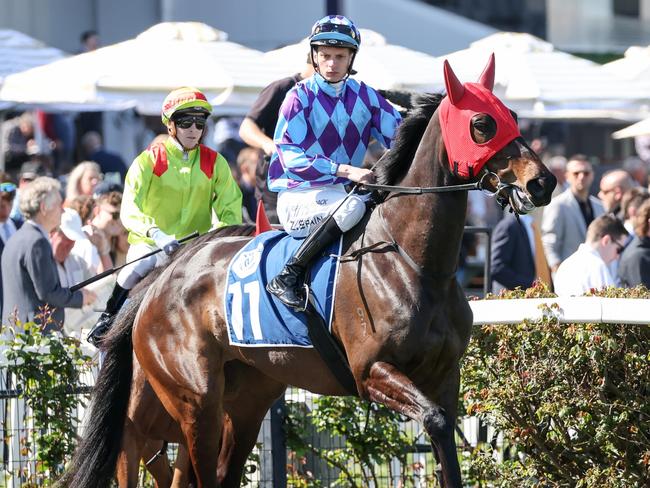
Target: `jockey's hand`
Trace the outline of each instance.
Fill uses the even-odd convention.
[[[94,304],[94,303],[97,299],[97,296],[93,291],[85,289],[81,290],[83,296],[82,305],[83,307]]]
[[[338,168],[336,175],[342,177],[344,177],[354,182],[359,183],[373,183],[375,179],[374,173],[369,169],[363,168],[359,168],[351,165],[341,164]]]
[[[276,150],[276,146],[273,140],[271,139],[267,139],[263,144],[262,148],[266,156],[271,156]]]
[[[158,248],[163,250],[165,254],[170,255],[181,246],[174,236],[168,235],[159,229],[156,229],[151,233],[151,237]]]

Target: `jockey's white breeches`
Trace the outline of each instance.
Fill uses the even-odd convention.
[[[117,283],[124,289],[130,290],[155,267],[166,263],[168,259],[163,251],[156,254],[140,260],[125,267],[119,273],[117,279]],[[126,262],[129,262],[153,251],[157,250],[157,247],[141,243],[132,245],[129,248],[126,257]]]
[[[277,212],[279,220],[287,233],[293,237],[298,238],[308,236],[313,225],[317,224],[337,208],[343,199],[347,199],[334,214],[334,219],[341,230],[345,232],[349,230],[361,220],[366,210],[365,202],[367,198],[354,194],[348,195],[343,185],[331,185],[315,188],[286,190],[279,193],[277,204]]]

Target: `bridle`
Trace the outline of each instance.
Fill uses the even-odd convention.
[[[335,256],[342,262],[356,261],[364,254],[372,252],[379,252],[394,251],[421,277],[426,278],[424,271],[409,255],[404,248],[400,246],[393,236],[383,215],[381,204],[393,197],[397,197],[401,195],[415,195],[461,191],[480,190],[487,194],[496,198],[496,202],[504,209],[509,203],[512,207],[508,190],[521,191],[518,186],[510,183],[503,182],[497,174],[484,168],[480,179],[472,183],[432,187],[413,187],[364,183],[356,184],[348,196],[353,194],[359,189],[365,189],[375,191],[386,191],[391,194],[382,201],[376,203],[380,223],[390,240],[386,241],[379,241],[341,256]],[[496,178],[495,190],[491,190],[485,187],[486,178]],[[454,272],[438,276],[428,276],[437,280],[449,278],[455,274],[455,269]],[[337,208],[330,216],[336,212]]]
[[[503,210],[508,205],[510,200],[506,190],[520,190],[519,186],[509,183],[503,182],[497,174],[484,168],[483,173],[480,179],[472,183],[431,187],[413,187],[390,185],[383,185],[371,183],[356,184],[351,194],[358,188],[374,191],[387,191],[390,195],[382,201],[384,202],[390,198],[402,195],[414,195],[451,192],[458,191],[467,191],[480,190],[490,196],[494,196],[499,205]],[[485,187],[485,180],[495,178],[497,182],[494,191]]]

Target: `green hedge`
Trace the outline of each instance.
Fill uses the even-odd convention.
[[[33,428],[23,425],[14,426],[10,435],[19,436],[23,465],[8,467],[18,472],[10,473],[22,482],[21,486],[50,486],[62,472],[66,461],[74,450],[77,439],[77,407],[85,405],[84,396],[74,393],[81,380],[81,376],[90,372],[94,364],[92,358],[84,352],[78,339],[64,336],[57,332],[45,333],[34,322],[22,323],[18,322],[12,326],[3,326],[0,344],[2,355],[0,362],[14,377],[20,396],[29,408],[30,415],[26,420],[31,419]],[[33,461],[37,471],[29,473],[21,467]]]
[[[646,325],[596,324],[560,324],[550,318],[535,323],[526,322],[516,325],[489,325],[476,327],[462,365],[462,379],[459,415],[476,415],[502,435],[503,445],[498,447],[489,442],[459,452],[465,483],[469,486],[514,487],[562,487],[597,488],[650,486],[650,327]],[[287,426],[290,454],[289,486],[359,486],[387,486],[391,458],[397,458],[406,470],[398,475],[403,486],[411,486],[419,473],[408,454],[415,437],[400,432],[398,427],[404,419],[387,409],[351,398],[320,397],[308,410],[304,403],[290,404]],[[304,457],[306,453],[320,458],[334,468],[339,478],[332,484],[325,483],[306,468]],[[487,299],[548,298],[556,296],[541,285],[530,289],[504,293]],[[649,290],[638,288],[632,290],[610,289],[593,295],[624,298],[650,298]],[[332,436],[334,440],[324,447],[313,443],[313,432]],[[427,486],[438,486],[430,473],[425,482]]]
[[[476,328],[463,362],[461,395],[466,415],[476,415],[503,433],[509,459],[501,463],[495,462],[491,446],[481,446],[472,456],[469,473],[473,480],[489,480],[491,486],[616,487],[650,486],[650,326],[615,324],[560,324],[549,318],[536,323],[526,322],[516,325],[487,325]],[[641,287],[630,290],[610,289],[590,295],[623,298],[650,298],[648,290]],[[528,290],[504,293],[498,299],[553,297],[542,285]]]

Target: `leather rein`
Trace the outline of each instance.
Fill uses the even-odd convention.
[[[499,197],[504,190],[516,186],[511,184],[502,182],[498,175],[489,171],[485,171],[483,175],[478,181],[471,183],[454,185],[430,187],[413,187],[390,185],[383,185],[371,183],[361,183],[356,186],[373,191],[386,191],[396,196],[402,194],[419,194],[442,193],[458,191],[463,191],[480,190],[492,195]],[[484,180],[489,177],[493,177],[497,179],[496,189],[492,191],[485,188]],[[507,197],[505,202],[507,205]]]
[[[393,196],[406,195],[414,195],[460,191],[480,190],[496,197],[498,203],[503,209],[509,203],[509,199],[504,193],[505,189],[517,187],[511,184],[502,182],[498,175],[487,170],[478,181],[472,183],[432,187],[411,187],[391,185],[384,185],[367,183],[357,184],[350,195],[358,188],[368,189],[374,191],[387,191],[392,194],[377,205],[378,212],[381,224],[390,240],[376,242],[367,246],[362,247],[344,255],[336,256],[342,262],[356,261],[364,254],[372,252],[381,252],[392,251],[397,252],[416,273],[422,277],[427,277],[423,270],[397,242],[391,232],[381,210],[381,204]],[[498,182],[494,191],[489,190],[484,187],[484,182],[487,177],[495,177]],[[428,278],[441,279],[449,278],[455,271],[447,276],[428,276]]]

